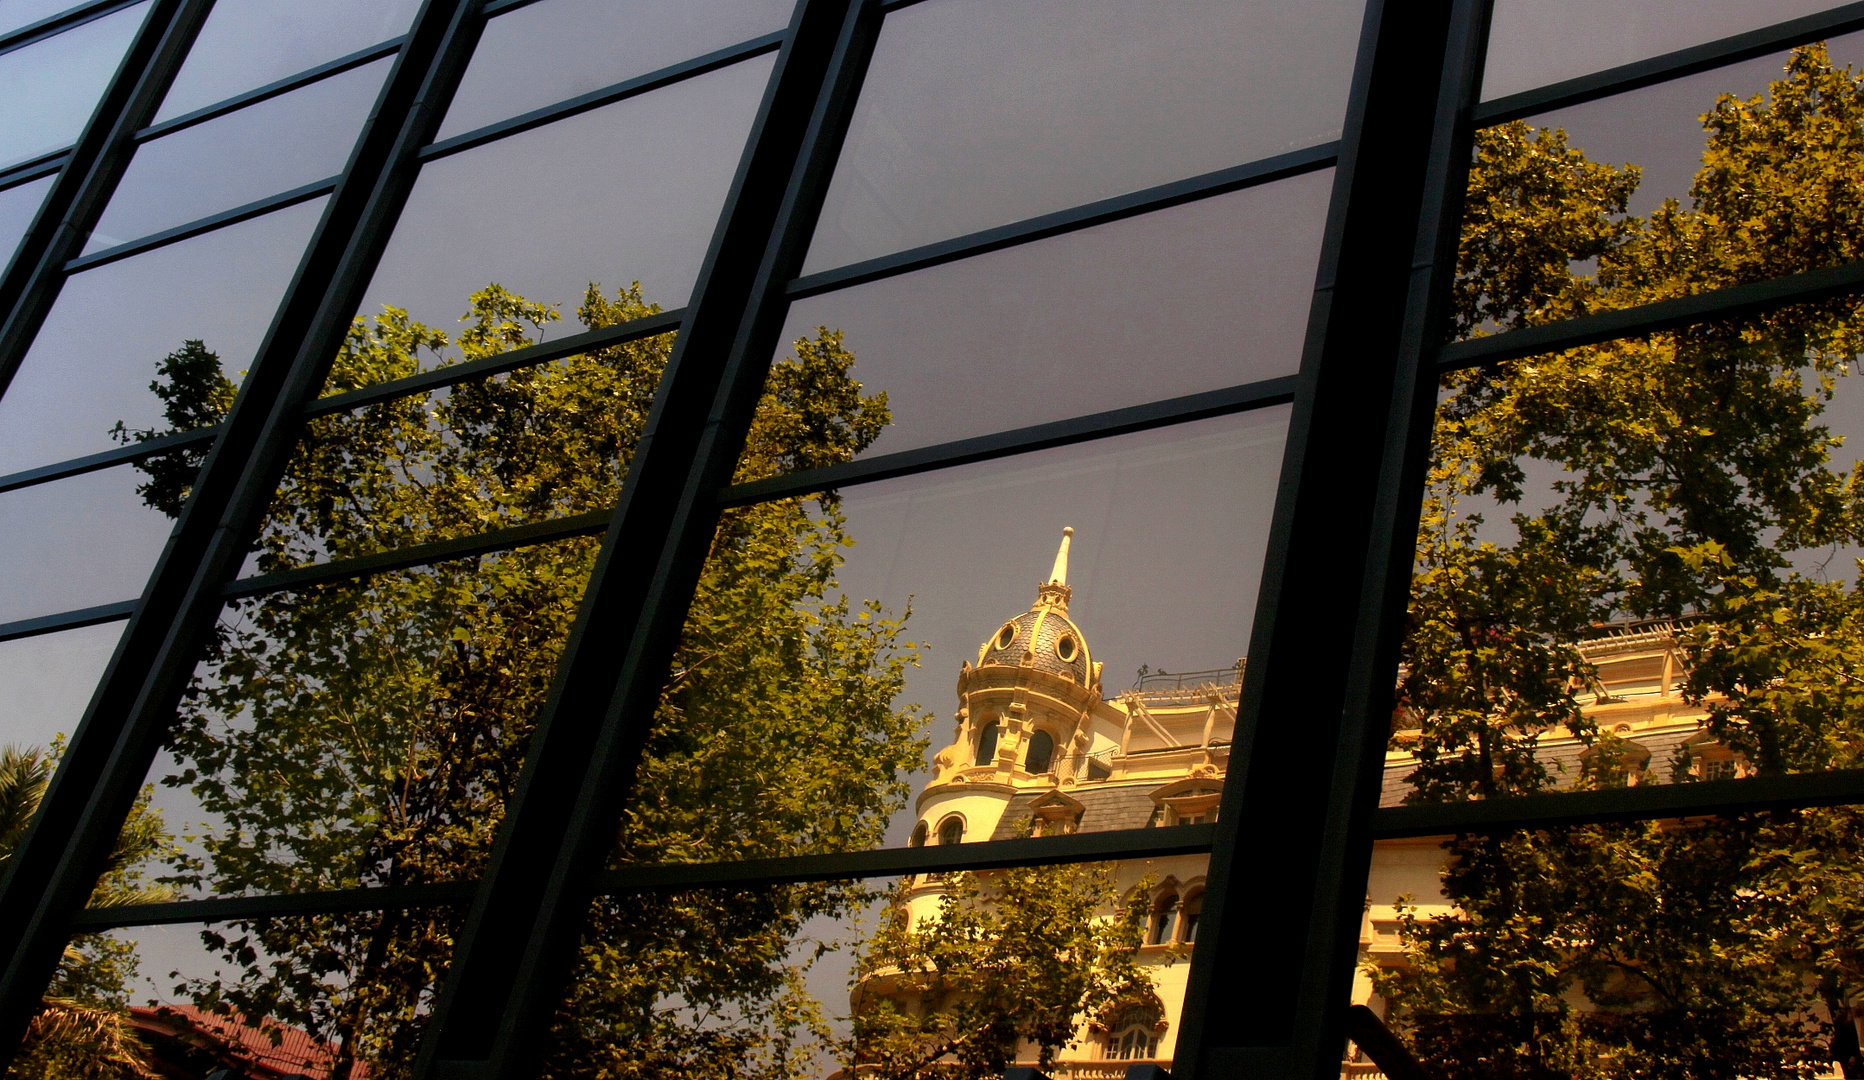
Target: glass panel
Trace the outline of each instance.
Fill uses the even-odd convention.
[[[712,549],[621,843],[625,859],[643,862],[721,859],[999,838],[1027,829],[1138,829],[1210,812],[1223,773],[1288,416],[1279,408],[849,489],[837,500],[782,500],[728,513]],[[885,407],[852,384],[820,397],[847,403],[806,430],[769,397],[740,474],[766,474],[785,456],[834,456],[833,445],[858,441]],[[824,348],[810,364],[778,370],[778,382],[817,386],[845,380]],[[1038,732],[1054,747],[1043,763]],[[936,720],[956,706],[955,726]]]
[[[155,122],[179,116],[371,46],[404,33],[420,5],[418,0],[319,0],[315,3],[286,3],[275,0],[222,0],[216,3],[185,64],[165,98]]]
[[[0,623],[133,599],[139,596],[170,532],[170,521],[144,504],[136,489],[141,478],[125,466],[0,493]]]
[[[141,145],[87,244],[87,254],[340,174],[391,65],[386,59]]]
[[[1040,1065],[1048,1075],[1099,1079],[1121,1077],[1132,1064],[1171,1066],[1189,964],[1185,911],[1200,908],[1206,856],[1177,857],[877,880],[744,887],[601,898],[592,906],[572,983],[557,1012],[544,1068],[551,1076],[599,1076],[625,1062],[644,1076],[925,1076],[915,1063],[951,1055],[967,1067],[948,1075],[1000,1076],[1008,1065]],[[1160,925],[1168,928],[1161,944],[1149,944]]]
[[[0,0],[0,33],[10,32],[72,9],[79,5],[73,0]]]
[[[1864,59],[1864,35],[1850,35],[1827,48],[1819,44],[1527,121],[1479,131],[1462,244],[1460,334],[1545,322],[1849,262],[1864,254],[1864,223],[1855,212],[1864,189],[1864,133],[1855,116],[1864,102],[1864,86],[1844,65]],[[1675,209],[1665,209],[1663,198],[1680,200]]]
[[[1864,593],[1858,585],[1864,529],[1857,507],[1864,392],[1852,376],[1854,299],[1779,311],[1749,323],[1708,325],[1544,355],[1447,377],[1438,410],[1436,455],[1420,530],[1399,713],[1387,762],[1387,805],[1653,783],[1678,783],[1860,766],[1855,686],[1864,667]]]
[[[56,177],[48,176],[43,178],[0,191],[0,266],[10,261],[20,240],[24,237]]]
[[[1374,851],[1363,958],[1368,962],[1355,997],[1381,1012],[1432,1075],[1459,1080],[1480,1077],[1792,1077],[1852,1075],[1860,1064],[1853,1002],[1860,988],[1852,936],[1843,930],[1862,916],[1857,870],[1864,852],[1864,813],[1848,807],[1758,814],[1739,820],[1703,819],[1561,828],[1488,837],[1379,842]],[[1346,1075],[1377,1075],[1364,1066]]]
[[[121,621],[62,632],[0,642],[0,744],[22,748],[48,748],[56,738],[68,737],[79,722],[125,627]]]
[[[888,15],[808,257],[805,273],[843,265],[1335,139],[1340,132],[1364,8],[1358,0],[1289,5],[1259,0],[1213,0],[1137,5],[1108,0],[1045,0],[1007,5],[981,0],[928,0]]]
[[[193,357],[186,343],[199,340],[235,380],[252,358],[323,207],[317,200],[82,273],[70,278],[0,403],[0,475],[113,448],[119,441],[111,432],[120,422],[132,431],[175,422],[177,405],[166,405],[148,387],[163,367]]]
[[[789,0],[621,0],[545,0],[490,19],[435,141],[439,141],[785,28],[795,4]]]
[[[424,323],[446,328],[466,309],[465,298],[492,282],[539,303],[573,308],[593,281],[613,290],[639,280],[649,301],[674,308],[687,301],[773,64],[768,55],[426,165],[360,309],[369,314],[394,304]]]
[[[1483,95],[1492,99],[1649,58],[1840,6],[1835,0],[1720,0],[1709,4],[1687,0],[1495,0]]]
[[[55,36],[0,55],[0,98],[9,104],[0,114],[0,167],[62,149],[76,140],[121,60],[150,6],[145,3],[111,14]]]
[[[1329,170],[799,301],[791,307],[779,355],[790,355],[792,343],[825,326],[843,331],[845,346],[859,356],[863,382],[886,390],[893,423],[872,443],[871,453],[885,453],[1284,375],[1298,369],[1333,173]]]
[[[175,826],[193,837],[199,865],[179,867],[173,882],[189,895],[265,894],[472,879],[481,873],[580,598],[599,541],[582,538],[229,602],[149,778]],[[297,525],[274,516],[264,526],[270,538]]]
[[[113,1076],[311,1078],[406,1076],[440,980],[444,977],[463,913],[451,907],[126,928],[74,937],[13,1070],[20,1076]],[[161,895],[160,887],[127,887],[106,877],[102,899],[113,891],[142,898]],[[154,839],[169,840],[157,820]],[[81,1061],[84,1071],[60,1069]]]

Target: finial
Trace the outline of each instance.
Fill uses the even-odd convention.
[[[1072,527],[1065,527],[1060,545],[1049,580],[1038,588],[1038,605],[1053,607],[1065,615],[1072,590],[1066,585],[1069,553],[1073,532]]]
[[[1071,527],[1065,527],[1062,531],[1062,538],[1058,552],[1054,562],[1050,582],[1056,584],[1067,584],[1068,559],[1071,541],[1074,531]]]

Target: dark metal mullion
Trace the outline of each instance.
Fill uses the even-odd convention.
[[[1812,15],[1599,72],[1485,102],[1476,108],[1475,119],[1479,125],[1490,126],[1600,99],[1764,56],[1832,36],[1864,29],[1864,3],[1852,3]]]
[[[922,473],[1289,403],[1294,397],[1296,378],[1288,376],[946,443],[730,486],[717,494],[720,507],[727,508],[792,497]]]
[[[70,10],[58,13],[26,25],[0,36],[0,55],[54,36],[63,32],[142,2],[142,0],[102,0],[102,2],[75,6]]]
[[[0,994],[0,1054],[11,1056],[63,951],[72,915],[83,908],[164,737],[176,704],[193,674],[201,645],[221,612],[220,585],[238,571],[302,427],[302,406],[318,392],[418,170],[417,148],[429,138],[477,39],[473,0],[426,0],[349,158],[344,178],[330,200],[136,610],[0,889],[0,955],[7,959]],[[122,111],[115,128],[113,146],[126,149],[161,95],[138,90],[140,108]],[[192,34],[209,7],[203,0],[180,0],[179,6]],[[161,90],[186,49],[180,49],[162,67]]]
[[[70,148],[64,148],[0,171],[0,191],[8,190],[56,174],[63,166]]]
[[[80,253],[94,223],[102,213],[135,150],[134,134],[153,115],[181,65],[213,0],[151,0],[151,8],[91,116],[0,280],[0,396],[4,393],[63,285],[65,264]]]
[[[425,148],[422,152],[423,160],[433,160],[449,156],[703,75],[776,50],[782,44],[783,34],[779,32],[757,38],[707,54],[496,123],[455,136]]]
[[[128,619],[135,609],[136,601],[131,600],[110,604],[100,605],[0,624],[0,642],[53,633],[116,621]]]
[[[405,40],[405,35],[396,37],[224,100],[153,125],[137,132],[135,138],[139,143],[151,141],[280,96],[393,55]]]
[[[445,1077],[518,1078],[529,1074],[572,964],[597,875],[607,857],[718,515],[715,492],[728,483],[787,310],[781,290],[801,260],[881,19],[866,0],[800,0],[703,267],[694,297],[639,445],[491,858],[486,884],[472,910],[416,1065],[417,1080]]]
[[[87,908],[72,915],[71,925],[74,930],[94,932],[117,928],[218,922],[252,919],[453,906],[469,902],[478,882],[470,880],[432,884],[204,899],[117,907]]]
[[[1121,220],[1331,167],[1337,159],[1338,142],[1328,143],[1157,186],[872,259],[800,277],[786,286],[787,297],[797,300]]]
[[[333,191],[340,177],[330,177],[161,231],[126,243],[78,257],[65,264],[65,273],[69,275],[145,253],[321,197]]]
[[[7,475],[0,477],[0,493],[34,486],[138,461],[167,452],[211,443],[220,430],[215,427],[183,432]]]
[[[1441,93],[1480,0],[1373,0],[1366,12],[1268,552],[1265,558],[1231,755],[1204,896],[1204,917],[1188,977],[1173,1073],[1198,1079],[1237,1076],[1312,1079],[1337,1077],[1346,999],[1332,1000],[1331,952],[1354,861],[1350,803],[1335,787],[1364,774],[1366,668],[1383,659],[1361,655],[1368,595],[1384,595],[1379,563],[1392,549],[1393,465],[1411,456],[1405,437],[1415,376],[1402,363],[1417,318],[1418,278],[1435,275],[1418,227],[1441,207],[1445,173],[1439,135]],[[1388,613],[1374,603],[1375,624]]]

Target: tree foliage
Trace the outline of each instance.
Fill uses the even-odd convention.
[[[1864,740],[1856,680],[1864,671],[1864,591],[1820,572],[1833,553],[1864,545],[1864,472],[1836,467],[1826,408],[1858,357],[1864,305],[1840,298],[1511,362],[1446,379],[1420,532],[1398,719],[1418,760],[1410,799],[1442,801],[1666,779],[1624,764],[1615,734],[1597,731],[1581,705],[1598,683],[1579,646],[1601,623],[1622,618],[1677,621],[1690,701],[1707,710],[1706,731],[1764,774],[1856,766]],[[1445,1077],[1812,1076],[1837,1060],[1850,1076],[1864,1075],[1854,1023],[1864,999],[1854,935],[1864,922],[1864,817],[1844,808],[1755,814],[1727,821],[1574,827],[1454,840],[1442,884],[1451,914],[1402,916],[1407,965],[1375,976],[1427,1061]],[[1639,170],[1590,162],[1561,132],[1512,123],[1480,132],[1470,183],[1455,310],[1456,330],[1473,335],[1632,306],[1857,259],[1864,239],[1864,84],[1815,45],[1798,49],[1768,93],[1745,100],[1724,94],[1703,118],[1707,141],[1688,207],[1671,199],[1644,218],[1625,213]],[[1551,734],[1593,744],[1578,776],[1551,770],[1538,742]],[[1650,764],[1682,782],[1694,777],[1683,760]]]

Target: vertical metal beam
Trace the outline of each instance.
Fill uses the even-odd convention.
[[[1435,385],[1426,363],[1452,279],[1488,0],[1373,1],[1368,9],[1252,643],[1205,901],[1206,923],[1193,959],[1174,1070],[1180,1077],[1337,1077],[1371,845],[1370,824],[1380,781]]]
[[[603,868],[719,516],[716,493],[728,483],[758,400],[787,309],[782,287],[798,273],[882,16],[871,0],[800,0],[699,279],[692,304],[622,490],[479,895],[471,909],[415,1070],[417,1078],[518,1078],[532,1073],[576,953],[596,874]]]
[[[2,395],[63,287],[65,263],[79,254],[136,150],[135,133],[152,119],[212,8],[213,0],[153,0],[152,7],[0,279],[0,391]]]
[[[303,405],[317,394],[419,169],[418,148],[428,140],[465,68],[478,35],[477,0],[427,0],[413,25],[213,448],[115,653],[0,889],[0,1064],[14,1053],[67,940],[70,915],[84,905],[163,738],[177,701],[192,675],[202,641],[221,610],[220,586],[239,568],[301,429]],[[207,0],[185,0],[204,13]]]

